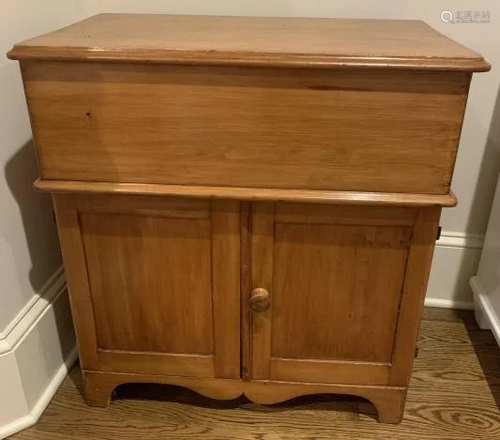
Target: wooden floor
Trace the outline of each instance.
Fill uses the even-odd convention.
[[[182,439],[251,439],[258,440],[297,439],[357,439],[500,440],[500,351],[489,331],[481,331],[476,326],[471,312],[457,312],[439,309],[427,309],[422,326],[419,356],[416,361],[403,423],[396,425],[382,425],[375,420],[375,411],[370,403],[354,397],[326,396],[307,396],[282,404],[266,407],[253,404],[242,398],[235,401],[218,402],[201,397],[190,391],[166,386],[125,385],[118,388],[117,397],[108,409],[88,408],[83,401],[79,367],[74,368],[37,424],[33,427],[11,437],[16,440],[50,440],[69,439],[73,440]]]

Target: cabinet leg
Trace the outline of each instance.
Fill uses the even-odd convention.
[[[380,393],[376,396],[370,397],[370,399],[378,411],[378,421],[381,423],[395,424],[400,423],[403,417],[406,393],[401,391],[394,392],[389,391]]]
[[[85,400],[89,406],[98,407],[107,407],[110,403],[113,392],[118,383],[111,382],[104,377],[102,377],[98,374],[89,374],[82,370],[83,377]]]

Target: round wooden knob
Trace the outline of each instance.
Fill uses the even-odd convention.
[[[254,288],[249,301],[250,307],[254,312],[263,312],[269,309],[270,305],[271,305],[270,296],[269,292],[263,288]]]

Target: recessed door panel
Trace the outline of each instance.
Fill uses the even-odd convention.
[[[109,214],[82,213],[80,218],[85,251],[87,258],[91,294],[96,327],[98,347],[102,349],[185,354],[213,354],[213,319],[211,273],[211,231],[209,218],[201,219],[185,219]]]
[[[275,231],[275,262],[273,296],[272,357],[282,358],[361,361],[390,363],[391,358],[411,231],[409,227],[385,226],[362,226],[315,224],[295,224],[277,223]]]

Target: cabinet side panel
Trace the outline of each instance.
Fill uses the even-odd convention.
[[[97,345],[95,329],[95,325],[88,275],[87,271],[79,221],[74,196],[67,194],[54,194],[53,198],[62,253],[73,319],[79,351],[81,367],[87,369],[98,369]]]
[[[402,300],[394,349],[390,381],[390,385],[407,386],[410,379],[413,364],[416,345],[420,327],[422,313],[438,228],[441,208],[428,208],[419,210],[414,228],[405,277]]]

